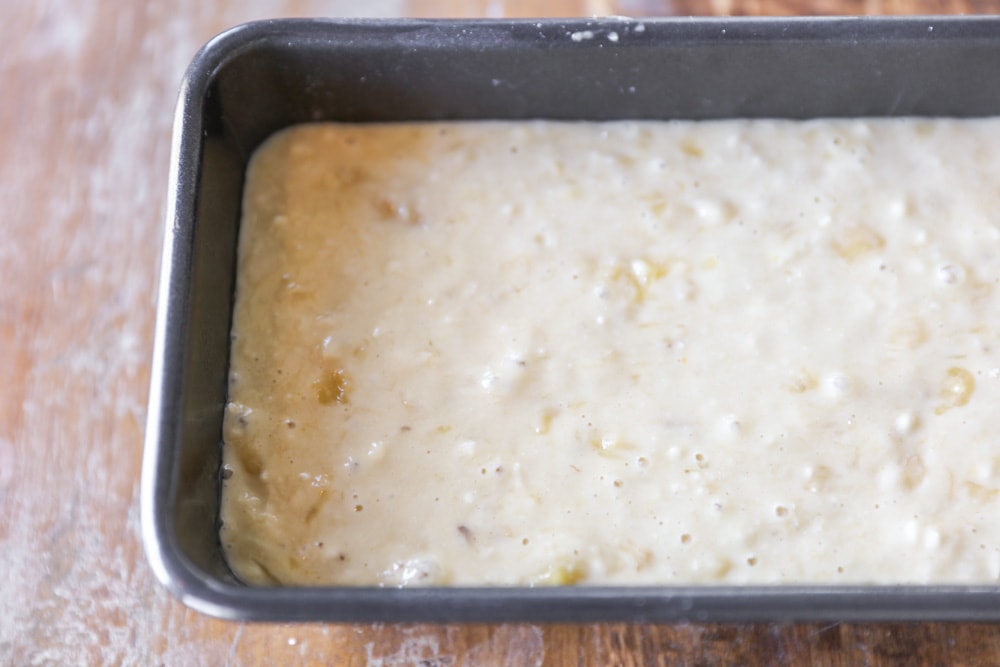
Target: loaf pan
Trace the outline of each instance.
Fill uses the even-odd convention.
[[[1000,586],[709,586],[384,589],[369,587],[307,588],[242,586],[224,564],[217,531],[222,417],[225,403],[241,192],[248,156],[271,133],[296,123],[492,119],[596,120],[922,116],[974,117],[1000,114],[1000,18],[907,18],[582,20],[564,21],[380,21],[282,20],[241,25],[213,39],[195,57],[184,80],[176,112],[142,483],[143,538],[156,577],[185,604],[211,615],[234,620],[395,622],[488,621],[744,621],[1000,620]]]

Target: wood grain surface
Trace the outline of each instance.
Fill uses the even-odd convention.
[[[139,473],[154,319],[154,301],[168,168],[170,123],[178,84],[193,53],[213,34],[246,20],[282,16],[542,16],[601,15],[945,13],[1000,11],[1000,1],[808,0],[626,0],[357,2],[275,2],[233,0],[160,2],[17,0],[0,3],[0,477],[0,665],[238,665],[265,664],[426,665],[770,665],[783,663],[829,665],[1000,665],[1000,626],[971,624],[697,625],[252,625],[215,621],[184,608],[154,581],[141,550],[138,520]]]

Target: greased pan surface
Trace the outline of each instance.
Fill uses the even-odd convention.
[[[562,621],[1000,619],[1000,587],[933,587],[697,586],[640,588],[596,587],[482,589],[252,588],[236,582],[222,560],[217,532],[219,459],[242,183],[249,155],[269,134],[295,123],[324,120],[352,122],[471,119],[697,119],[741,117],[986,116],[1000,112],[1000,18],[897,18],[532,21],[363,21],[287,20],[247,24],[216,37],[195,57],[183,84],[176,116],[143,474],[142,519],[147,552],[157,576],[181,600],[200,611],[225,618],[268,621]]]

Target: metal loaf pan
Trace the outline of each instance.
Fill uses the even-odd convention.
[[[270,621],[668,621],[672,620],[1000,620],[1000,586],[782,586],[760,587],[714,586],[382,589],[374,588],[262,588],[242,586],[224,566],[217,534],[220,447],[242,184],[249,155],[270,133],[299,122],[330,120],[350,122],[469,119],[701,119],[734,117],[979,116],[1000,114],[1000,18],[936,18],[716,19],[525,21],[366,21],[284,20],[243,25],[214,38],[196,55],[184,81],[176,114],[142,485],[143,534],[149,559],[158,578],[182,601],[201,612],[230,619]]]

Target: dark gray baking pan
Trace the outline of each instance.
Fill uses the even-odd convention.
[[[286,20],[243,25],[216,37],[197,54],[184,80],[176,116],[142,484],[143,536],[155,575],[188,606],[221,618],[267,621],[595,621],[930,620],[1000,620],[1000,586],[781,586],[759,587],[709,586],[385,589],[373,588],[260,588],[241,585],[225,567],[217,535],[220,448],[242,184],[249,154],[271,133],[298,122],[330,120],[355,122],[466,119],[700,119],[733,117],[982,116],[1000,114],[1000,18],[936,18],[728,19],[529,21],[368,21]]]

